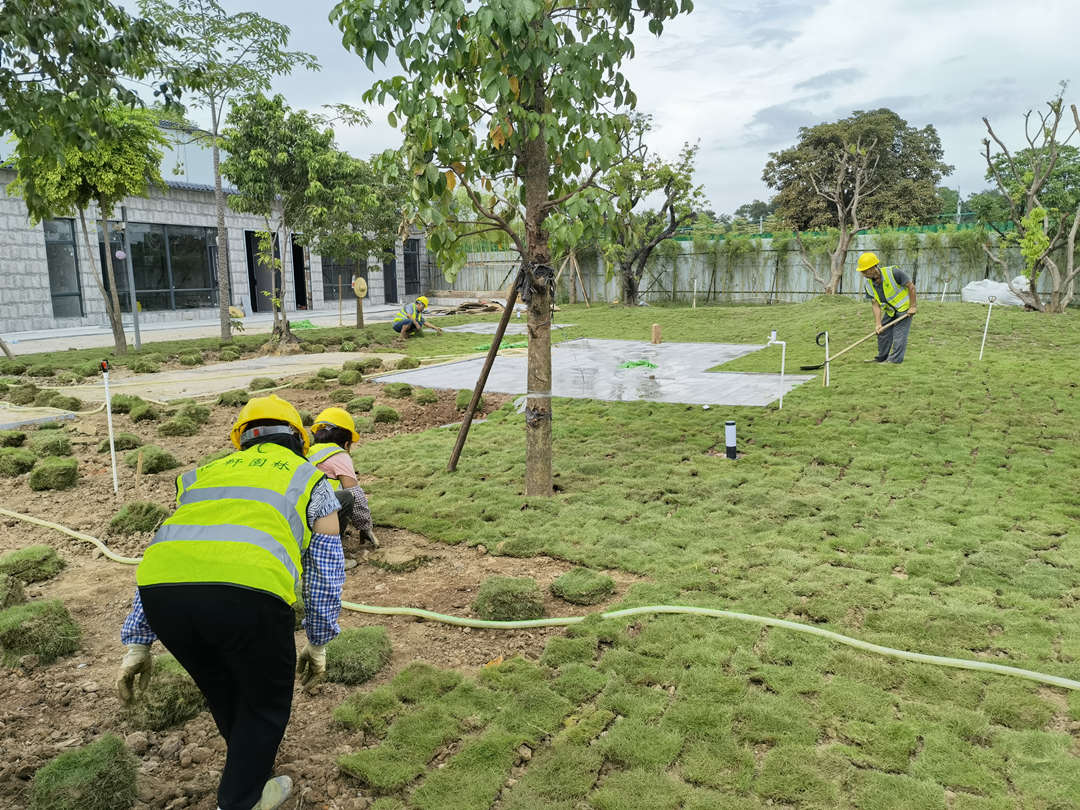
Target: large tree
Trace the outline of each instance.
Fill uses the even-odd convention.
[[[554,284],[548,215],[561,210],[571,223],[580,205],[580,194],[617,155],[626,118],[610,113],[611,107],[634,106],[635,98],[620,67],[633,53],[632,33],[640,21],[660,35],[665,21],[693,8],[690,0],[595,0],[586,4],[558,0],[430,0],[342,0],[330,14],[342,31],[344,44],[361,55],[370,68],[376,58],[384,62],[393,48],[403,74],[377,81],[365,99],[393,102],[390,124],[404,129],[406,155],[414,180],[413,196],[430,229],[427,243],[452,274],[463,262],[462,235],[501,231],[511,239],[522,258],[529,331],[526,419],[526,496],[552,494],[551,438],[552,434],[550,326]],[[463,186],[476,212],[463,232],[446,212],[455,186]],[[511,226],[516,217],[524,217],[524,239]]]
[[[115,207],[127,197],[144,195],[150,182],[165,187],[159,169],[166,140],[158,128],[156,115],[149,111],[114,105],[103,111],[104,121],[101,130],[84,133],[84,146],[68,146],[58,162],[48,150],[43,155],[34,139],[18,141],[11,163],[18,176],[9,188],[25,199],[32,221],[78,214],[82,227],[84,243],[92,274],[102,296],[113,334],[116,354],[124,354],[127,348],[109,238],[109,220]],[[97,227],[92,244],[85,212],[91,204],[96,202],[106,248],[104,252],[108,291],[104,286],[95,258]]]
[[[771,154],[763,172],[763,181],[776,190],[777,215],[797,230],[836,228],[836,244],[831,253],[829,277],[821,277],[803,250],[803,259],[827,293],[837,293],[851,239],[860,228],[926,221],[935,218],[941,204],[934,190],[942,177],[952,172],[952,167],[942,162],[943,152],[938,134],[932,124],[917,130],[894,112],[885,108],[872,111],[857,111],[839,121],[800,128],[797,145]]]
[[[0,132],[16,136],[23,155],[36,155],[42,168],[47,161],[57,165],[72,146],[90,148],[99,137],[116,138],[120,133],[113,128],[111,105],[116,102],[135,107],[139,97],[121,82],[121,77],[144,79],[158,72],[158,52],[169,39],[164,29],[152,22],[136,18],[110,3],[79,0],[4,0],[0,13]],[[32,184],[23,188],[29,205],[38,210],[48,202],[36,196],[38,190]],[[158,88],[170,92],[168,84]]]
[[[222,184],[220,135],[229,105],[240,96],[268,90],[274,76],[288,73],[297,68],[316,70],[320,67],[314,56],[302,51],[287,51],[290,28],[253,12],[227,14],[216,0],[138,0],[142,13],[172,34],[174,44],[163,52],[162,59],[182,84],[191,89],[188,98],[193,106],[207,110],[210,117],[209,139],[212,156],[217,216],[217,239],[220,334],[222,341],[231,340],[229,253],[225,219],[226,199]]]
[[[1002,243],[1018,245],[1025,260],[1029,284],[1028,289],[1011,288],[1028,306],[1041,311],[1064,312],[1073,297],[1075,284],[1080,267],[1076,260],[1076,242],[1080,221],[1080,150],[1066,143],[1080,130],[1080,119],[1074,104],[1070,121],[1063,99],[1065,84],[1059,93],[1045,104],[1046,110],[1029,110],[1024,117],[1025,146],[1014,154],[995,132],[987,118],[982,118],[988,134],[983,143],[988,179],[993,179],[1007,203],[1014,230],[1005,232]],[[1043,272],[1050,278],[1049,300],[1044,300],[1036,288]],[[985,251],[1004,271],[1008,268],[1005,260],[986,244]]]
[[[757,222],[774,214],[778,204],[776,197],[767,202],[756,199],[749,203],[744,204],[735,209],[733,215],[735,218],[747,220],[751,222]]]
[[[651,116],[634,115],[630,129],[623,141],[623,159],[602,176],[600,185],[611,197],[612,208],[601,235],[600,246],[611,269],[615,267],[622,286],[622,299],[625,306],[637,306],[639,288],[648,260],[658,245],[675,235],[679,229],[694,222],[697,211],[703,208],[706,202],[701,186],[694,185],[693,174],[698,145],[684,144],[676,161],[667,161],[649,150],[645,140],[652,128]]]

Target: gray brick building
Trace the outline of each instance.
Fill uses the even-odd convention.
[[[129,313],[127,261],[131,261],[140,323],[164,323],[182,320],[214,320],[218,319],[216,215],[206,150],[176,140],[165,161],[166,190],[152,189],[147,197],[129,198],[113,214],[119,221],[110,222],[110,239],[122,311]],[[7,187],[16,175],[0,167],[0,333],[107,325],[104,303],[93,273],[78,219],[58,219],[31,225],[23,200],[8,193]],[[302,318],[305,311],[335,310],[342,294],[346,311],[355,311],[351,284],[355,263],[322,258],[291,239],[279,248],[285,289],[285,308],[291,319]],[[265,227],[261,218],[226,210],[231,303],[252,312],[270,311],[271,303],[262,293],[272,288],[271,273],[258,258],[256,232]],[[421,232],[397,244],[395,260],[363,270],[370,287],[365,303],[379,304],[406,301],[430,288],[433,270]],[[96,210],[86,212],[98,272],[103,274],[104,240],[100,227],[94,235]]]

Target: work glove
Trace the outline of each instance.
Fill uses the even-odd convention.
[[[326,658],[325,645],[314,645],[308,642],[298,657],[297,673],[300,678],[302,686],[306,688],[315,685],[325,676],[326,668]]]
[[[370,543],[374,548],[379,548],[380,544],[373,532],[372,529],[366,529],[361,532],[361,534],[366,543]]]
[[[136,697],[135,683],[137,675],[139,679],[138,694],[144,693],[149,685],[153,668],[153,660],[149,645],[138,643],[129,644],[127,651],[122,660],[116,683],[119,696],[122,702],[127,705],[133,703]]]

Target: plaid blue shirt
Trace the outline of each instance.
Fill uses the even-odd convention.
[[[325,645],[341,631],[338,622],[341,606],[341,593],[345,577],[343,552],[339,535],[313,533],[308,547],[302,554],[303,573],[302,594],[305,605],[304,627],[309,641],[314,645]],[[123,644],[152,644],[157,638],[146,619],[139,592],[136,588],[132,608],[122,625],[121,640]],[[339,503],[331,485],[324,479],[314,487],[307,511],[308,525],[312,526],[317,520],[338,510]]]

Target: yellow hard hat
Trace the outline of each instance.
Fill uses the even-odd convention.
[[[302,452],[306,457],[310,444],[309,436],[303,425],[302,419],[294,406],[274,393],[268,396],[257,397],[250,400],[243,406],[231,430],[230,437],[233,445],[238,449],[242,449],[242,438],[248,423],[259,420],[273,420],[285,423],[298,433],[302,441]],[[255,432],[262,428],[254,428]]]
[[[420,305],[424,308],[428,308],[429,304],[429,299],[425,296],[420,296],[416,299],[416,303]]]
[[[878,258],[874,252],[864,252],[859,257],[857,265],[857,269],[860,273],[870,269],[876,266],[880,263]]]
[[[351,435],[351,440],[356,443],[359,439],[359,435],[355,428],[355,423],[353,417],[345,409],[338,407],[330,407],[321,412],[312,425],[313,433],[321,425],[340,428],[348,431]]]

